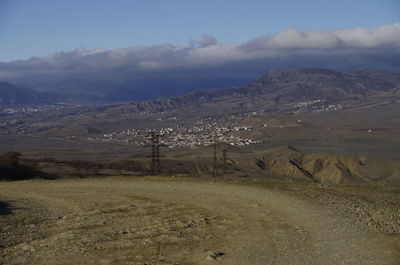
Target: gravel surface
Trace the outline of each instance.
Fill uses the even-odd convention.
[[[63,180],[51,181],[37,180],[0,183],[0,199],[3,203],[0,219],[0,264],[170,264],[364,264],[400,264],[400,249],[398,229],[395,225],[382,229],[364,229],[363,222],[356,221],[358,214],[349,214],[339,209],[355,209],[352,203],[361,204],[356,200],[350,200],[351,196],[345,196],[344,202],[336,199],[334,191],[324,192],[318,197],[318,189],[309,191],[292,189],[281,190],[264,187],[204,181],[158,178],[118,179],[102,179]],[[330,197],[329,202],[320,203],[327,193]],[[339,206],[332,207],[336,202]]]

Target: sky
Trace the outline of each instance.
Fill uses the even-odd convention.
[[[0,80],[45,91],[110,91],[117,88],[128,89],[137,87],[143,90],[163,89],[162,95],[175,95],[196,89],[223,87],[246,84],[273,68],[323,68],[341,71],[372,69],[400,72],[400,0],[242,0],[204,0],[200,1],[182,0],[78,0],[0,0]]]
[[[114,1],[104,0],[0,0],[0,62],[7,62],[22,59],[27,59],[33,56],[41,57],[61,51],[69,52],[79,48],[90,50],[100,48],[110,50],[127,47],[170,44],[175,45],[186,45],[199,40],[204,36],[212,36],[222,43],[242,43],[258,37],[271,36],[292,27],[305,30],[353,29],[359,27],[369,28],[392,24],[400,21],[400,0],[302,0],[204,0],[200,1],[184,0],[118,0]]]

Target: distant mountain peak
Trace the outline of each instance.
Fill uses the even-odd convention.
[[[0,104],[34,104],[49,103],[51,99],[47,95],[34,90],[29,88],[18,87],[10,83],[0,81]]]

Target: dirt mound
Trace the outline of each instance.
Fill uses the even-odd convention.
[[[336,184],[377,184],[378,182],[384,184],[400,183],[400,164],[395,162],[382,160],[360,155],[348,156],[344,156],[321,154],[305,154],[298,150],[292,147],[285,147],[266,151],[263,156],[256,159],[255,163],[260,169],[270,171],[280,175],[301,179],[314,182]]]

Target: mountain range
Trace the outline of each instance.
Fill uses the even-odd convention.
[[[41,104],[54,102],[55,98],[45,93],[42,93],[30,88],[23,87],[19,87],[9,83],[0,81],[0,104]]]
[[[268,72],[247,85],[220,89],[213,89],[205,91],[194,91],[182,96],[165,98],[157,100],[141,101],[133,102],[122,106],[126,111],[139,112],[147,111],[150,112],[160,112],[174,109],[182,107],[189,107],[194,108],[200,105],[217,103],[220,107],[222,103],[227,106],[234,106],[244,109],[251,110],[259,106],[268,107],[275,107],[279,105],[291,103],[318,100],[333,104],[335,103],[358,102],[365,100],[382,97],[400,96],[400,74],[375,70],[369,70],[345,72],[340,72],[324,69],[302,69],[296,70],[280,69],[276,69]]]
[[[374,70],[340,72],[324,69],[276,69],[268,72],[246,85],[227,88],[193,91],[185,95],[152,100],[102,105],[87,105],[83,107],[70,107],[26,113],[4,114],[0,116],[0,134],[3,150],[22,150],[33,156],[52,156],[64,158],[108,159],[136,155],[146,160],[150,148],[146,144],[149,130],[169,131],[164,152],[170,152],[191,146],[207,146],[215,133],[223,131],[226,143],[243,146],[243,152],[256,155],[244,160],[241,151],[234,163],[244,167],[249,163],[252,170],[262,171],[268,167],[273,173],[297,169],[298,176],[324,179],[320,167],[338,177],[338,181],[345,183],[349,178],[359,180],[365,171],[376,172],[363,164],[372,165],[376,163],[358,155],[398,161],[400,122],[398,112],[400,104],[400,74]],[[14,98],[4,96],[3,102],[25,102],[29,99],[40,101],[46,98],[46,94],[1,83]],[[281,146],[293,146],[304,153],[293,150],[284,156],[266,156],[264,151]],[[389,180],[398,173],[397,167],[389,172],[385,168],[398,166],[387,164],[382,170],[382,178]],[[233,149],[229,159],[234,159]],[[198,160],[192,161],[198,167]]]
[[[94,100],[109,103],[125,101],[136,101],[126,106],[133,111],[160,111],[185,106],[191,106],[223,100],[234,100],[243,99],[242,105],[253,105],[257,102],[277,104],[311,100],[323,100],[329,102],[358,101],[368,98],[386,96],[393,94],[398,95],[400,91],[400,74],[375,70],[369,70],[342,72],[324,69],[301,69],[297,70],[281,69],[273,69],[246,85],[217,89],[209,89],[213,84],[222,85],[224,80],[214,80],[207,83],[196,84],[188,79],[184,82],[174,82],[168,79],[162,80],[155,80],[151,82],[133,83],[128,82],[111,90],[100,90],[95,93],[104,95],[96,96],[86,93],[80,94],[80,90],[73,91],[75,95],[80,97],[80,101],[89,102]],[[4,82],[0,82],[0,102],[5,103],[30,104],[55,103],[61,99],[65,101],[74,101],[75,96],[67,97],[60,97],[60,91],[55,94],[41,92],[28,88],[20,87]],[[235,79],[233,78],[225,82],[235,84]],[[184,92],[189,92],[184,95],[178,95]],[[244,80],[236,80],[240,84]],[[204,84],[204,89],[200,90]]]

